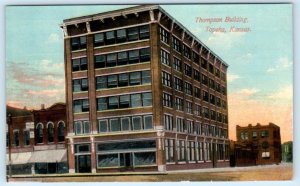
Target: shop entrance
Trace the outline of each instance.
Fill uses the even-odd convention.
[[[75,165],[76,167],[76,173],[90,173],[91,171],[91,156],[89,155],[77,155],[76,158],[76,163],[75,161],[76,165]]]

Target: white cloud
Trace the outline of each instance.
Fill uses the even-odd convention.
[[[232,82],[236,80],[242,78],[238,75],[234,74],[228,74],[227,77],[227,81],[231,83]]]
[[[284,87],[283,86],[280,90],[269,95],[268,98],[276,100],[284,99],[285,100],[292,100],[293,94],[293,86],[291,85],[287,85],[289,86]]]
[[[271,73],[269,72],[280,71],[285,70],[291,67],[293,63],[293,62],[288,59],[288,57],[280,57],[275,65],[276,66],[270,67],[267,69],[267,72]]]
[[[47,41],[49,42],[47,43],[53,43],[58,42],[60,38],[59,39],[59,35],[55,33],[51,33],[50,36],[49,36]]]

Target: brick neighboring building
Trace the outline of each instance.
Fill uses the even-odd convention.
[[[236,165],[241,166],[247,164],[263,165],[266,164],[277,164],[281,162],[281,144],[280,127],[270,122],[269,125],[262,125],[258,124],[255,126],[249,125],[245,127],[238,126],[237,124],[236,129],[237,140],[235,148],[236,154]],[[253,156],[255,161],[252,164],[249,160],[249,156]],[[247,149],[249,149],[249,153],[242,155],[240,154]]]
[[[228,65],[181,24],[159,6],[153,5],[146,5],[63,20],[65,63],[66,97],[68,132],[69,173],[88,172],[136,171],[145,171],[149,170],[158,171],[229,166],[228,114],[227,105],[227,84],[226,77]]]
[[[7,157],[8,161],[11,156],[12,170],[12,174],[28,174],[39,173],[43,174],[48,173],[62,173],[68,171],[65,140],[66,130],[66,107],[64,103],[57,103],[46,109],[42,106],[41,110],[33,110],[19,109],[7,106],[7,129],[6,133],[7,141]],[[9,133],[11,139],[9,143]],[[9,168],[9,162],[7,164]]]

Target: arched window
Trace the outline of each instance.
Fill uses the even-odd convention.
[[[64,125],[64,121],[63,123],[62,121],[58,123],[58,142],[63,142],[65,140],[64,131],[65,126]]]
[[[48,123],[47,133],[48,135],[48,142],[53,142],[54,140],[54,128],[53,123]]]
[[[36,139],[37,141],[35,142],[39,143],[43,143],[43,124],[39,123],[38,125],[37,123],[36,132]]]

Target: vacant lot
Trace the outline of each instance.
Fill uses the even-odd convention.
[[[21,181],[30,182],[34,181],[49,182],[153,182],[176,181],[242,181],[265,180],[288,180],[292,179],[292,164],[282,164],[278,165],[259,166],[249,167],[225,168],[206,169],[202,169],[185,171],[172,171],[165,174],[158,174],[140,173],[129,175],[122,175],[118,174],[108,175],[98,175],[92,174],[76,176],[72,176],[68,175],[64,176],[46,176],[26,177],[10,178],[10,181]]]

